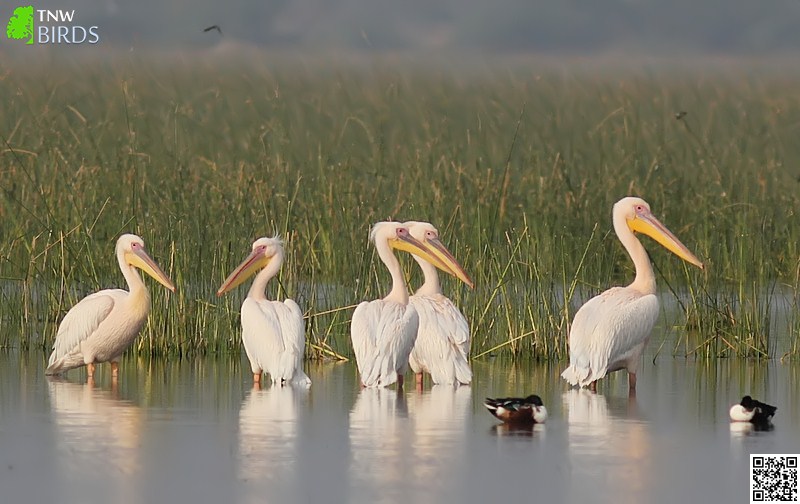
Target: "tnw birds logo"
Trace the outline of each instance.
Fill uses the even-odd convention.
[[[8,39],[19,40],[26,40],[25,44],[30,45],[34,44],[34,7],[30,6],[21,6],[16,8],[8,22],[6,31]]]

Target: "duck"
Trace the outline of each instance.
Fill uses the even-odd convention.
[[[754,399],[749,395],[745,395],[742,399],[740,403],[733,405],[730,409],[729,414],[732,422],[749,422],[756,426],[765,426],[771,424],[771,419],[775,414],[777,407],[763,403]]]
[[[513,397],[492,399],[493,398],[485,398],[484,405],[491,414],[503,422],[511,424],[544,424],[548,416],[547,411],[541,399],[538,395],[530,395],[522,399]]]

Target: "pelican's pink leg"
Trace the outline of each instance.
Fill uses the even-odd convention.
[[[635,395],[637,378],[635,373],[628,372],[629,384],[629,395]]]

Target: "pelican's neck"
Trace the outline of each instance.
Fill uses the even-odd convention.
[[[392,279],[392,287],[390,292],[383,300],[392,301],[404,305],[408,304],[408,292],[404,281],[400,264],[387,242],[383,240],[377,239],[375,245],[379,256],[382,261],[390,272]]]
[[[619,215],[614,217],[614,226],[616,234],[631,258],[634,264],[636,273],[635,280],[628,287],[636,290],[644,294],[656,294],[655,276],[647,253],[642,244],[628,226],[623,215]]]
[[[248,292],[248,297],[252,298],[257,301],[266,300],[266,286],[270,279],[277,275],[283,260],[283,252],[278,252],[271,258],[265,268],[260,271],[256,276]]]
[[[438,294],[442,294],[442,292],[436,267],[416,255],[413,255],[414,260],[418,263],[424,274],[424,284],[416,290],[415,295],[420,295],[433,296]]]
[[[118,263],[121,271],[126,281],[130,295],[131,300],[139,299],[143,294],[149,301],[149,293],[141,277],[135,268],[126,262],[123,250],[118,250],[117,255]]]

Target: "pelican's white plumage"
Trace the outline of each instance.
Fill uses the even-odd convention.
[[[411,236],[409,229],[399,222],[379,222],[373,226],[370,235],[380,258],[392,275],[392,287],[390,292],[385,298],[359,304],[353,314],[351,325],[351,338],[362,385],[366,387],[384,387],[397,382],[402,386],[402,376],[407,369],[409,356],[416,339],[419,320],[416,310],[409,303],[409,296],[400,265],[392,250],[397,249],[419,255],[427,260],[444,268],[449,267],[435,257],[427,247]]]
[[[410,298],[410,302],[418,312],[419,324],[416,341],[409,357],[409,364],[417,377],[417,386],[422,387],[422,372],[430,373],[433,384],[469,384],[472,380],[472,373],[469,362],[470,340],[470,329],[467,320],[457,307],[443,294],[435,265],[416,255],[412,255],[424,273],[424,283]],[[451,269],[454,275],[471,287],[473,283],[439,239],[438,231],[431,223],[410,221],[405,223],[413,237],[422,243]]]
[[[469,362],[470,340],[470,329],[467,321],[450,299],[442,295],[438,297],[428,296],[417,293],[409,299],[419,315],[419,324],[417,338],[409,358],[409,364],[414,373],[419,376],[418,381],[421,385],[421,373],[429,373],[434,384],[469,384],[472,380],[472,373]]]
[[[221,295],[239,285],[260,269],[253,282],[241,309],[242,339],[250,363],[255,383],[259,383],[263,372],[269,373],[273,383],[290,383],[307,386],[312,383],[303,370],[303,361],[305,346],[305,331],[302,313],[296,302],[288,298],[284,302],[267,300],[265,291],[267,283],[276,275],[282,265],[284,254],[282,243],[278,238],[260,238],[253,243],[251,253],[229,276],[218,290],[217,295]]]
[[[608,373],[621,369],[628,369],[630,390],[636,390],[636,370],[642,353],[658,315],[659,307],[653,270],[646,251],[633,232],[640,232],[652,237],[669,250],[691,264],[703,268],[703,264],[664,226],[653,216],[647,203],[639,198],[627,197],[616,203],[613,209],[613,221],[615,232],[634,263],[636,274],[634,282],[626,287],[614,287],[589,300],[576,313],[569,335],[570,365],[561,376],[572,385],[595,387],[597,381]]]
[[[89,378],[93,376],[95,363],[111,361],[112,377],[116,378],[118,362],[122,354],[132,343],[145,323],[150,310],[150,295],[136,269],[140,269],[174,292],[175,287],[167,276],[146,253],[143,240],[136,235],[124,234],[117,240],[116,255],[120,269],[129,287],[129,291],[118,289],[103,290],[85,297],[66,314],[60,325],[46,371],[48,375],[59,374],[87,364]]]
[[[639,358],[659,313],[659,301],[655,294],[642,294],[625,287],[614,287],[589,300],[576,315],[570,331],[570,367],[562,375],[572,385],[586,386],[603,377],[609,372],[627,368],[629,373],[635,373]]]
[[[408,357],[415,341],[418,324],[418,314],[406,299],[406,304],[381,299],[373,301],[360,303],[354,312],[351,324],[351,336],[361,382],[366,387],[384,387],[397,382],[407,369]]]

